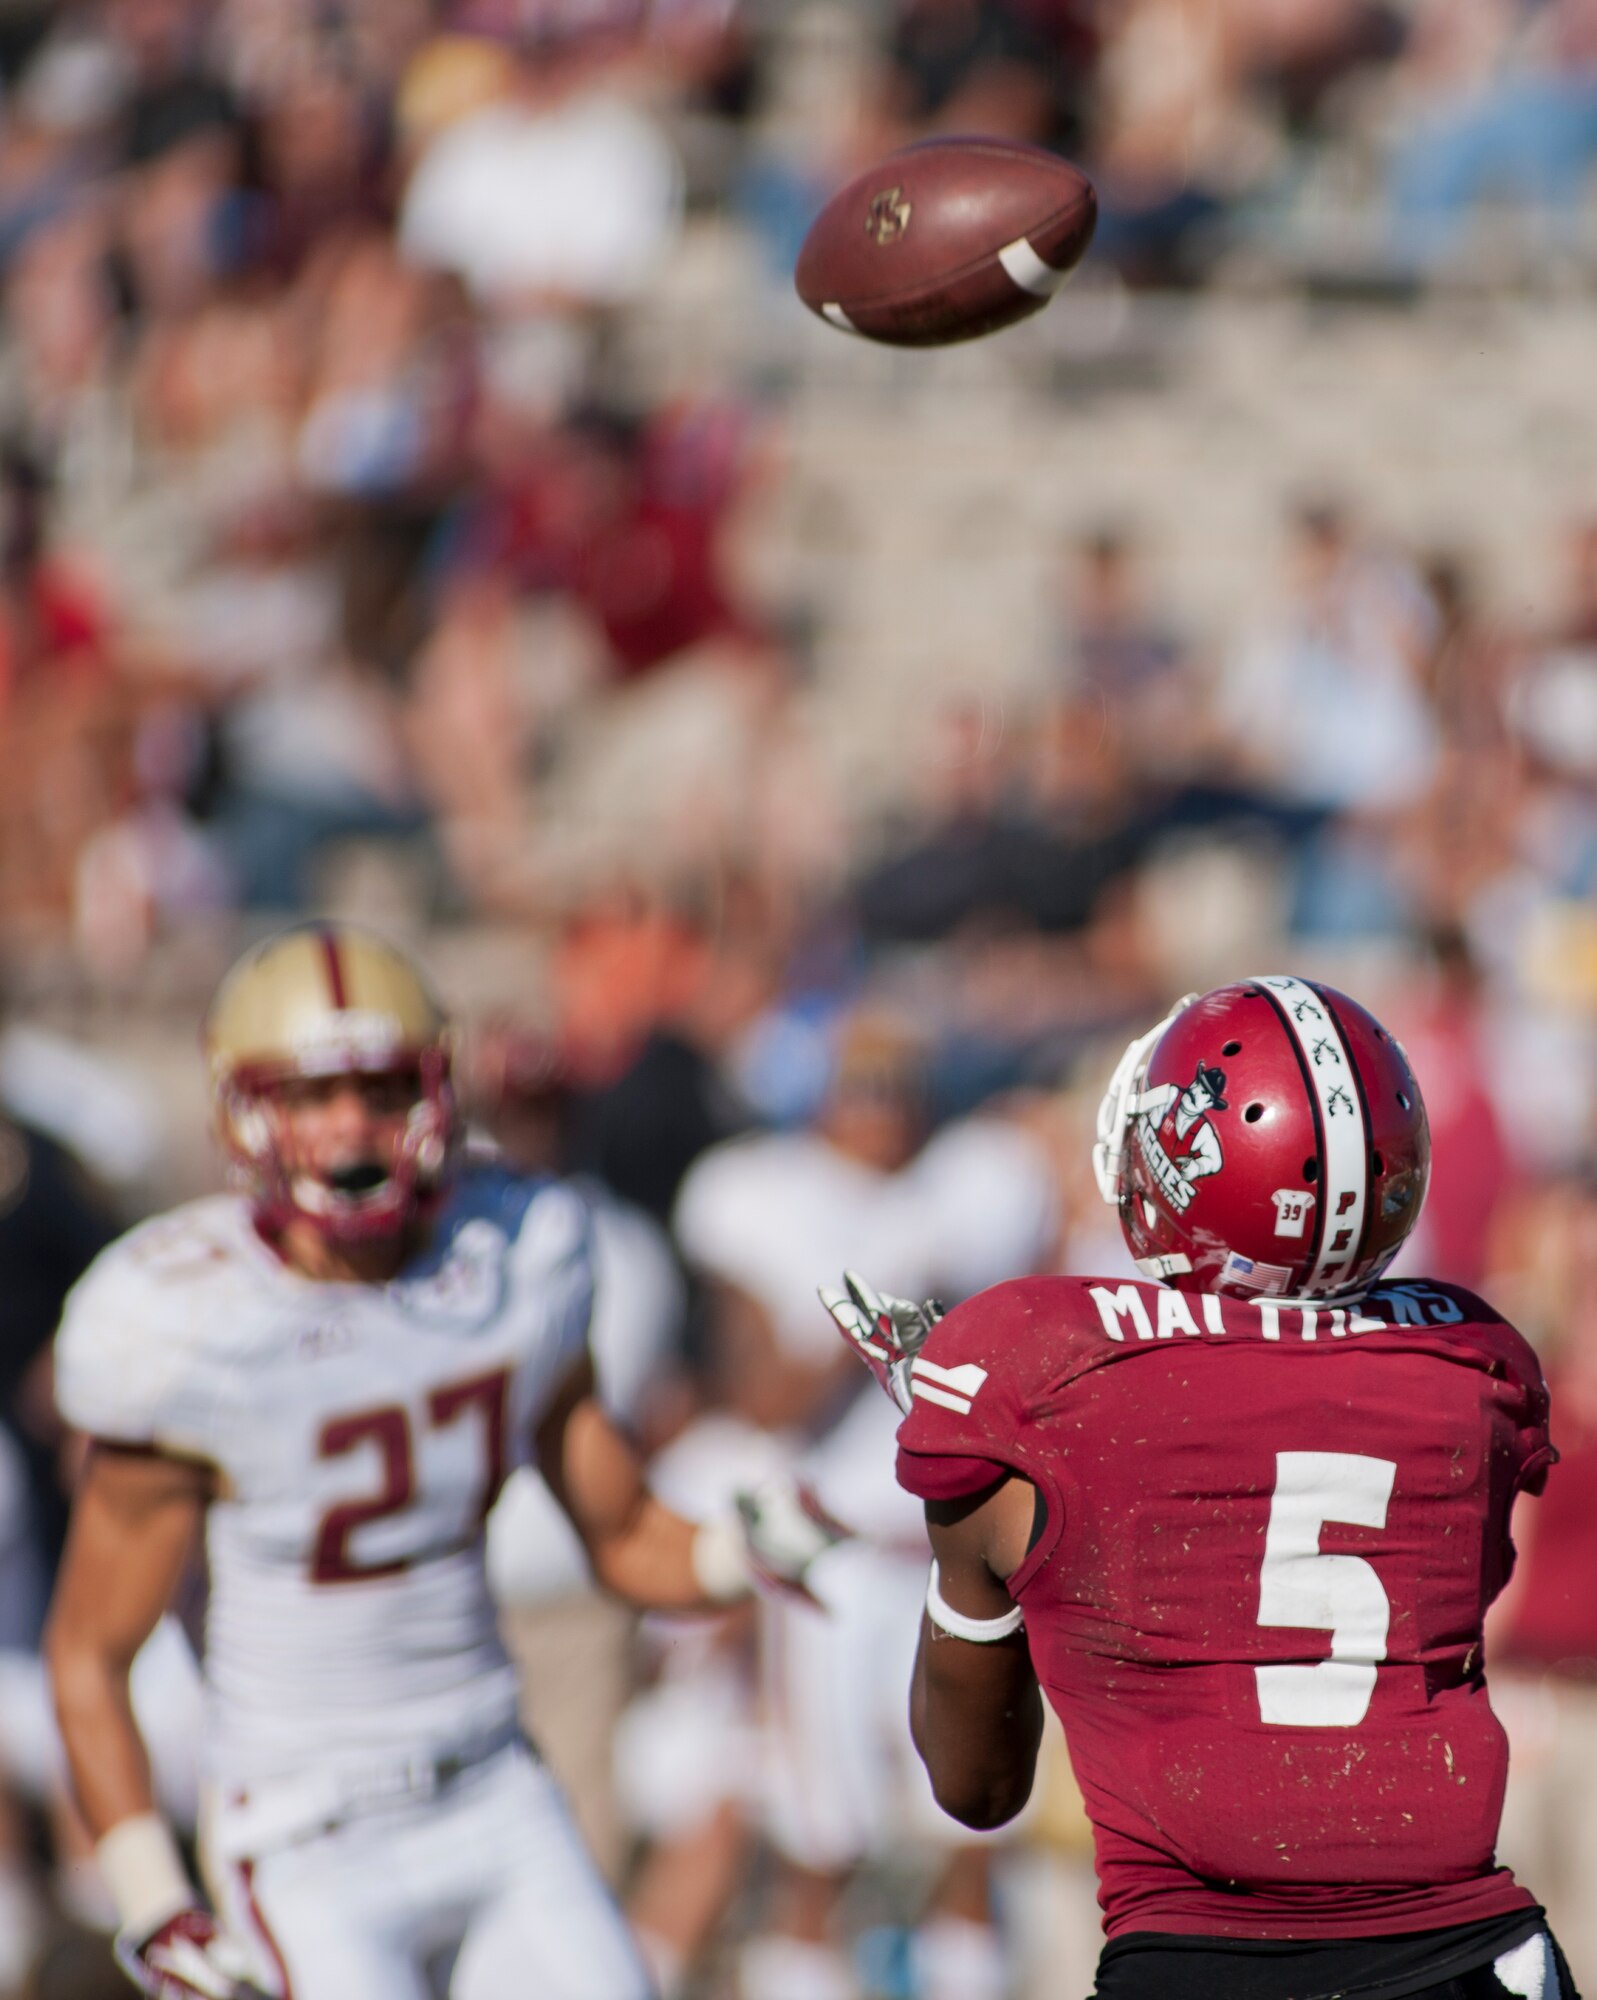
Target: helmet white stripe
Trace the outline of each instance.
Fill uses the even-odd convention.
[[[1363,1100],[1354,1071],[1351,1053],[1330,1009],[1309,984],[1289,976],[1263,976],[1252,981],[1269,994],[1289,1032],[1296,1038],[1319,1109],[1325,1145],[1320,1184],[1316,1191],[1322,1218],[1318,1256],[1302,1287],[1311,1298],[1324,1286],[1334,1287],[1352,1264],[1362,1235],[1370,1194],[1370,1141]]]

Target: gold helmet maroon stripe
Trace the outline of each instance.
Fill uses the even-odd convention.
[[[213,1087],[232,1079],[256,1080],[388,1068],[443,1040],[445,1014],[418,967],[401,950],[374,934],[346,925],[300,927],[268,938],[247,951],[223,980],[206,1018],[203,1040]]]
[[[333,1007],[340,1010],[348,1006],[347,993],[337,931],[329,927],[323,930],[320,935],[325,959],[329,993]]]
[[[446,1016],[424,975],[408,955],[379,936],[354,926],[314,924],[276,934],[248,950],[225,977],[207,1013],[202,1038],[220,1136],[265,1221],[279,1223],[291,1212],[304,1212],[278,1161],[271,1097],[276,1087],[294,1078],[410,1070],[418,1076],[418,1099],[405,1151],[383,1198],[347,1203],[348,1215],[324,1197],[314,1212],[323,1224],[330,1215],[351,1233],[391,1223],[394,1211],[411,1211],[440,1180],[454,1132]]]

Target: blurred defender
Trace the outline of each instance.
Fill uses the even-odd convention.
[[[1514,1566],[1509,1516],[1519,1492],[1540,1492],[1552,1462],[1546,1388],[1533,1351],[1487,1304],[1455,1286],[1382,1277],[1418,1217],[1428,1179],[1429,1139],[1420,1093],[1400,1048],[1362,1007],[1322,985],[1269,976],[1190,1000],[1126,1051],[1100,1114],[1096,1167],[1145,1283],[1033,1278],[998,1285],[947,1314],[875,1297],[856,1279],[827,1306],[903,1410],[897,1474],[925,1503],[935,1557],[912,1690],[912,1726],[941,1804],[971,1826],[1002,1824],[1030,1792],[1045,1691],[1059,1712],[1094,1828],[1106,1932],[1098,2000],[1573,1999],[1573,1982],[1534,1899],[1494,1857],[1507,1748],[1486,1696],[1481,1620]]]
[[[73,1296],[58,1347],[58,1394],[65,1417],[92,1439],[47,1640],[56,1700],[77,1792],[122,1923],[118,1959],[139,1989],[162,2000],[236,2000],[265,1990],[285,2000],[422,2000],[446,1974],[454,2000],[640,2000],[648,1985],[631,1942],[536,1753],[518,1736],[513,1672],[499,1644],[483,1566],[483,1520],[508,1471],[535,1459],[582,1539],[601,1584],[642,1607],[700,1609],[744,1595],[756,1572],[796,1585],[830,1534],[781,1491],[745,1500],[742,1515],[693,1526],[649,1494],[632,1450],[595,1402],[586,1337],[592,1290],[586,1211],[569,1189],[492,1164],[458,1165],[444,1017],[415,966],[383,941],[349,929],[310,927],[265,942],[235,966],[210,1009],[205,1039],[219,1123],[245,1191],[195,1202],[138,1229],[101,1257]],[[218,1915],[203,1906],[152,1803],[148,1765],[128,1708],[127,1667],[181,1580],[202,1529],[210,1577],[207,1659],[214,1797],[202,1846]]]

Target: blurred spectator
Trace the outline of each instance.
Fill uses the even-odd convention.
[[[1284,600],[1273,622],[1254,633],[1224,666],[1219,709],[1237,764],[1270,792],[1330,810],[1376,809],[1400,803],[1424,789],[1434,765],[1436,725],[1419,683],[1419,667],[1434,630],[1434,613],[1420,580],[1407,562],[1371,543],[1340,503],[1315,501],[1294,508],[1289,520]]]
[[[763,1932],[743,1947],[739,1993],[748,1996],[852,1993],[840,1899],[851,1870],[871,1855],[919,1853],[932,1888],[911,1948],[916,1991],[930,2000],[996,2000],[1007,1975],[988,1900],[988,1851],[927,1810],[923,1786],[908,1759],[901,1690],[924,1577],[925,1544],[920,1512],[893,1483],[889,1464],[893,1410],[856,1395],[816,1319],[813,1271],[820,1262],[865,1269],[873,1258],[907,1292],[963,1296],[1002,1269],[1030,1269],[1047,1260],[1057,1228],[1057,1200],[1045,1154],[1029,1131],[997,1117],[964,1120],[927,1139],[927,1085],[917,1038],[897,1020],[862,1007],[839,1024],[829,1088],[809,1131],[742,1138],[708,1152],[685,1179],[673,1222],[680,1246],[710,1291],[708,1392],[717,1411],[794,1452],[825,1506],[860,1532],[819,1583],[831,1615],[809,1620],[774,1605],[760,1609],[764,1678],[764,1827],[783,1863]],[[703,1938],[667,1932],[667,1960],[691,1958]],[[723,1779],[734,1799],[743,1792],[730,1768]]]
[[[50,478],[31,453],[13,444],[0,467],[0,501],[6,512],[0,540],[0,907],[13,924],[30,918],[60,924],[72,906],[75,874],[83,846],[109,820],[123,793],[134,703],[115,679],[111,623],[86,566],[54,545]]]
[[[1072,546],[1058,642],[1063,684],[1074,703],[1086,708],[1096,701],[1105,705],[1107,727],[1125,742],[1128,757],[1139,773],[1188,775],[1203,755],[1201,702],[1181,638],[1169,619],[1148,604],[1143,551],[1133,533],[1107,525]]]
[[[1597,1595],[1590,1587],[1597,1560],[1597,1180],[1589,1167],[1559,1182],[1538,1184],[1508,1216],[1497,1248],[1528,1325],[1538,1335],[1554,1400],[1554,1435],[1561,1461],[1555,1477],[1519,1529],[1520,1562],[1492,1633],[1494,1701],[1508,1730],[1512,1754],[1499,1850],[1504,1862],[1534,1878],[1578,1980],[1588,1985],[1597,1971],[1597,1930],[1589,1889],[1597,1874]]]
[[[1435,613],[1433,636],[1421,669],[1422,682],[1446,744],[1470,754],[1500,751],[1507,743],[1506,707],[1520,653],[1512,635],[1484,613],[1480,581],[1470,560],[1457,552],[1440,551],[1427,558],[1422,567],[1422,579]]]
[[[759,912],[747,926],[739,923],[735,883],[722,930],[691,911],[657,906],[633,892],[594,901],[571,919],[554,968],[555,987],[575,1075],[570,1160],[659,1221],[668,1219],[683,1177],[700,1152],[744,1127],[749,1120],[720,1063],[730,1038],[751,1018],[768,994],[773,973]]]
[[[617,675],[642,673],[700,644],[762,639],[760,620],[742,600],[727,567],[726,543],[740,504],[758,473],[758,451],[748,412],[733,401],[704,399],[665,405],[640,425],[606,409],[589,409],[554,431],[533,435],[503,465],[502,478],[486,481],[453,523],[445,551],[466,562],[502,566],[526,588],[562,588],[593,619]]]
[[[933,738],[918,766],[922,796],[917,820],[855,886],[855,902],[866,936],[876,940],[923,940],[947,936],[974,919],[992,925],[1024,918],[1025,883],[1035,843],[1014,778],[1014,746],[1005,740],[1002,708],[973,698],[948,702],[933,720]],[[1072,913],[1084,922],[1087,898]]]
[[[499,93],[484,107],[466,112],[431,138],[415,166],[403,199],[399,229],[404,252],[418,262],[458,272],[479,300],[506,309],[612,307],[644,294],[678,236],[683,196],[681,166],[668,139],[649,113],[617,87],[614,46],[608,37],[553,14],[535,49],[503,69]]]
[[[1597,782],[1597,522],[1582,520],[1571,526],[1567,541],[1565,605],[1552,630],[1533,647],[1509,693],[1508,711],[1518,740],[1534,761],[1534,766],[1557,786],[1589,795]],[[1577,892],[1589,884],[1597,858],[1584,841],[1567,879]]]
[[[8,1529],[21,1518],[30,1524],[25,1535],[5,1534],[12,1560],[0,1601],[0,1644],[30,1646],[37,1640],[46,1592],[63,1539],[67,1511],[59,1457],[62,1441],[50,1384],[50,1346],[67,1292],[91,1260],[119,1231],[103,1196],[92,1190],[78,1165],[53,1140],[0,1113],[0,1270],[7,1302],[0,1345],[0,1427],[22,1482],[9,1492]]]
[[[1117,0],[1104,14],[1104,40],[1092,113],[1092,148],[1102,205],[1096,249],[1135,282],[1184,282],[1201,270],[1228,197],[1238,194],[1270,164],[1274,136],[1243,93],[1242,48],[1233,11],[1218,0]]]
[[[1432,1175],[1424,1215],[1400,1268],[1432,1271],[1454,1283],[1480,1289],[1489,1275],[1490,1227],[1495,1213],[1513,1195],[1515,1167],[1488,1083],[1491,1063],[1482,1011],[1482,979],[1463,933],[1446,927],[1431,938],[1429,978],[1409,982],[1395,1012],[1395,1026],[1417,1075],[1422,1078],[1433,1146]]]
[[[1051,703],[1032,723],[1023,761],[1021,732],[1007,733],[1002,705],[957,698],[933,718],[936,737],[921,765],[920,815],[855,885],[855,903],[866,937],[875,942],[942,939],[970,928],[1001,935],[1018,927],[1071,936],[1089,927],[1107,891],[1139,861],[1165,824],[1167,800],[1144,792],[1134,780],[1130,753],[1135,730],[1095,689]]]
[[[1049,137],[1054,111],[1045,39],[1016,0],[900,0],[888,53],[893,110],[912,131],[984,132],[1037,143]]]
[[[321,665],[313,678],[283,677],[230,708],[223,727],[228,784],[219,798],[214,827],[244,903],[284,911],[304,909],[312,893],[311,865],[332,843],[355,838],[389,838],[419,834],[426,826],[404,750],[395,690],[376,667],[348,658]]]
[[[1402,918],[1401,890],[1377,829],[1382,819],[1424,797],[1436,770],[1439,731],[1421,681],[1421,667],[1434,635],[1434,610],[1412,565],[1369,540],[1339,502],[1311,501],[1292,510],[1284,600],[1274,617],[1245,640],[1223,665],[1216,706],[1234,770],[1243,782],[1280,801],[1329,816],[1323,832],[1301,854],[1294,929],[1320,935],[1392,930]]]
[[[385,234],[368,232],[328,239],[311,282],[321,291],[318,333],[310,358],[308,393],[296,443],[299,466],[306,488],[313,493],[360,499],[427,496],[440,491],[456,471],[473,395],[473,352],[453,300],[453,287],[408,269]]]
[[[50,477],[45,467],[28,451],[13,443],[0,462],[0,496],[6,512],[0,551],[0,585],[3,589],[3,626],[0,630],[0,719],[10,706],[47,687],[52,692],[106,679],[108,639],[106,615],[85,566],[64,558],[49,543]]]
[[[330,47],[314,45],[263,98],[251,129],[257,200],[249,224],[251,258],[280,273],[291,274],[326,235],[368,227],[383,220],[386,203],[385,123],[380,105],[366,94],[348,62]]]
[[[1399,253],[1424,270],[1459,254],[1472,213],[1485,201],[1505,199],[1517,205],[1519,225],[1538,229],[1567,250],[1578,242],[1592,164],[1597,158],[1597,23],[1587,0],[1557,0],[1534,10],[1518,10],[1478,0],[1454,3],[1421,8],[1418,32],[1400,78],[1412,87],[1399,98],[1403,115],[1393,151],[1390,194],[1394,235]]]

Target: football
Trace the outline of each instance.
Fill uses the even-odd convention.
[[[843,188],[825,206],[806,236],[795,269],[795,285],[804,303],[834,326],[888,344],[913,347],[946,345],[988,334],[1040,310],[1072,273],[1089,245],[1096,222],[1096,195],[1086,175],[1061,157],[1036,146],[991,137],[924,140],[893,154]]]

